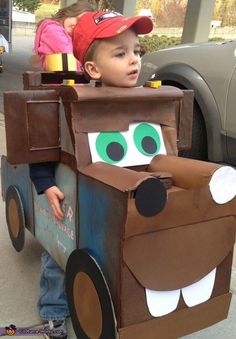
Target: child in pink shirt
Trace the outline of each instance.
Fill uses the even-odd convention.
[[[72,40],[72,33],[80,15],[87,11],[93,11],[93,6],[86,0],[80,0],[72,5],[61,9],[51,18],[42,20],[37,27],[35,39],[34,48],[35,54],[39,56],[41,61],[43,71],[46,70],[45,60],[45,56],[48,55],[58,53],[73,53]],[[81,64],[78,60],[77,65],[77,69],[81,71]]]

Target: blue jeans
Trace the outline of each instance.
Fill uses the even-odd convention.
[[[66,318],[69,314],[66,292],[65,291],[65,277],[64,272],[53,259],[48,252],[44,251],[41,257],[41,267],[40,290],[40,294],[38,303],[38,307],[39,313],[42,319],[47,320],[62,320]]]

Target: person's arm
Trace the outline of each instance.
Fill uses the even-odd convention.
[[[46,163],[38,163],[29,165],[30,177],[33,183],[38,194],[43,194],[44,192],[46,196],[55,216],[57,219],[62,220],[64,217],[60,204],[60,202],[64,199],[64,195],[56,185],[55,180],[54,171],[55,173],[55,163],[51,162]]]
[[[60,220],[63,220],[64,216],[62,209],[61,210],[60,202],[64,199],[64,195],[62,191],[56,186],[53,186],[45,190],[45,194],[51,207],[56,218]]]

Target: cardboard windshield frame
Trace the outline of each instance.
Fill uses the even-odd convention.
[[[168,154],[178,154],[176,140],[182,135],[186,135],[181,143],[190,146],[190,136],[183,132],[181,125],[182,108],[185,117],[187,110],[190,118],[186,119],[190,122],[183,128],[191,132],[191,104],[193,100],[191,91],[186,93],[172,86],[164,86],[158,89],[142,88],[121,89],[117,88],[97,88],[84,85],[65,86],[57,85],[42,85],[41,74],[27,72],[23,77],[26,91],[4,92],[4,107],[6,124],[7,158],[9,162],[13,164],[55,161],[65,158],[69,162],[73,163],[73,156],[67,152],[61,143],[62,139],[61,135],[60,124],[64,123],[63,129],[68,129],[73,147],[77,144],[88,149],[88,141],[85,133],[90,132],[114,130],[127,130],[130,122],[139,121],[146,121],[160,124],[165,138],[165,142]],[[78,163],[78,167],[88,165],[92,160],[88,158]],[[176,119],[177,115],[179,130],[176,136]],[[21,144],[20,153],[16,147]],[[23,126],[19,130],[17,126]],[[74,138],[78,139],[76,143]]]

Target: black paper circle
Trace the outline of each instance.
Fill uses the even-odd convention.
[[[135,204],[137,209],[140,214],[146,217],[151,217],[157,214],[162,211],[165,206],[167,199],[167,195],[166,190],[163,184],[158,179],[154,178],[149,178],[141,183],[136,190],[135,195]]]

